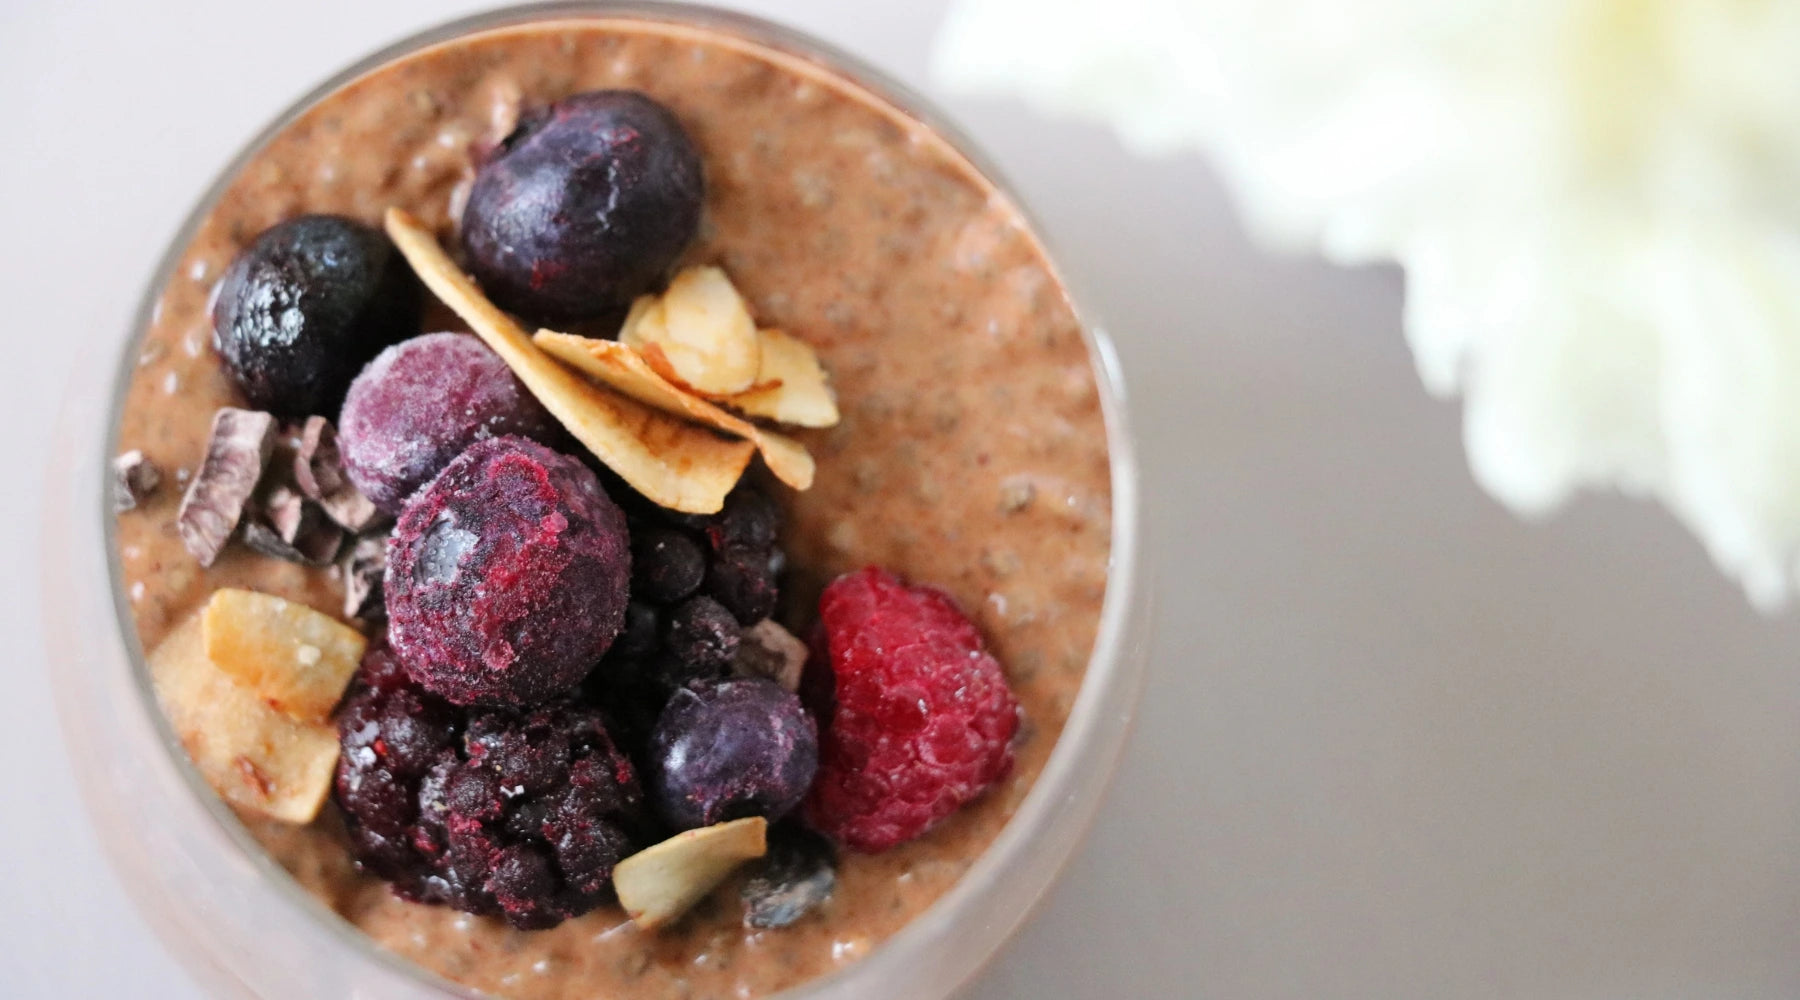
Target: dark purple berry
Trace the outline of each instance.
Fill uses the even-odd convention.
[[[306,215],[275,225],[258,236],[226,269],[213,306],[214,344],[230,376],[254,408],[293,418],[335,413],[349,383],[366,362],[385,347],[417,332],[422,294],[411,270],[382,233],[353,220],[331,215]]]
[[[477,442],[409,500],[390,537],[384,589],[389,618],[389,641],[410,675],[433,692],[458,704],[519,705],[536,703],[573,689],[607,650],[623,624],[630,576],[625,520],[589,470],[579,462],[521,438],[505,437]]]
[[[705,530],[716,554],[732,549],[768,551],[774,547],[778,539],[781,521],[780,509],[767,494],[751,485],[743,484],[727,495],[722,511],[707,522]]]
[[[816,726],[795,695],[760,677],[698,683],[676,691],[660,717],[651,738],[647,776],[654,806],[663,820],[678,829],[689,829],[753,815],[776,819],[791,811],[805,796],[819,762]]]
[[[560,923],[565,917],[554,906],[560,880],[542,851],[524,844],[514,844],[499,850],[491,866],[491,872],[484,887],[496,900],[509,923],[521,929],[544,929]]]
[[[747,626],[767,618],[775,609],[779,595],[777,580],[773,570],[773,555],[768,549],[749,549],[733,546],[715,554],[708,567],[704,587],[706,593],[727,608],[739,623]]]
[[[497,305],[540,321],[592,318],[622,307],[657,282],[697,234],[704,196],[701,156],[672,113],[639,92],[612,90],[573,95],[528,118],[477,171],[462,221],[461,234],[473,274]]]
[[[403,898],[501,916],[520,929],[547,927],[593,908],[609,897],[612,866],[647,842],[647,823],[634,766],[613,742],[597,709],[569,702],[554,702],[524,714],[500,710],[463,711],[426,693],[378,647],[365,660],[337,721],[342,746],[335,793],[358,865],[387,880]],[[446,722],[452,734],[427,766],[402,773],[389,766],[390,757],[368,731],[392,729],[396,715],[422,706],[433,715],[429,731]]]
[[[664,645],[669,656],[692,671],[723,671],[731,664],[740,641],[742,629],[738,621],[726,607],[710,597],[702,596],[691,599],[671,612],[665,627]]]
[[[781,825],[769,831],[767,855],[751,867],[741,889],[745,912],[744,925],[751,928],[783,928],[791,925],[829,899],[837,884],[835,853],[830,842],[818,834],[795,823]]]
[[[703,582],[707,566],[706,555],[700,544],[685,532],[662,528],[646,528],[633,535],[633,597],[662,605],[674,604],[693,594]]]
[[[338,424],[338,439],[345,470],[358,489],[383,512],[397,516],[407,498],[476,441],[513,434],[544,442],[553,440],[558,428],[553,419],[496,355],[471,334],[437,333],[412,338],[387,349],[367,365],[350,385]]]
[[[645,656],[655,651],[660,641],[660,618],[655,606],[635,600],[627,605],[625,625],[610,652],[615,655],[628,658]]]

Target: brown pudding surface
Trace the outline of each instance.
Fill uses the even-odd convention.
[[[247,586],[341,612],[341,585],[333,573],[274,561],[234,545],[207,571],[185,552],[173,526],[181,491],[202,454],[212,411],[238,402],[210,345],[209,294],[230,258],[268,225],[303,212],[340,212],[378,225],[384,208],[398,204],[448,233],[453,192],[468,178],[470,145],[504,130],[509,109],[601,87],[639,88],[672,108],[697,140],[708,170],[707,220],[690,260],[722,264],[744,293],[761,325],[780,327],[816,346],[832,374],[845,419],[835,430],[802,434],[820,462],[816,486],[802,495],[786,491],[789,559],[815,580],[872,562],[950,591],[986,632],[1026,714],[1014,773],[1005,783],[916,841],[877,856],[843,855],[837,892],[822,909],[785,930],[745,929],[733,881],[670,931],[642,933],[611,905],[547,931],[515,932],[497,920],[400,901],[380,881],[353,871],[334,806],[304,829],[245,816],[249,829],[307,890],[386,947],[452,979],[511,998],[744,998],[774,993],[859,959],[946,892],[1007,822],[1044,764],[1083,678],[1105,592],[1111,524],[1108,459],[1099,396],[1080,326],[1044,250],[1010,202],[935,133],[829,69],[730,34],[646,20],[553,21],[474,34],[400,58],[332,93],[277,135],[226,188],[164,288],[127,393],[119,448],[143,450],[170,479],[152,500],[118,520],[123,580],[146,649],[221,586]]]

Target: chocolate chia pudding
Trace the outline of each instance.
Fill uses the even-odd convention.
[[[132,466],[138,502],[117,521],[121,575],[143,648],[154,650],[223,588],[257,590],[344,620],[346,572],[231,544],[203,568],[177,528],[185,488],[200,472],[216,410],[248,405],[215,350],[211,301],[228,265],[269,227],[311,212],[344,216],[380,228],[388,208],[404,209],[452,246],[478,158],[536,109],[590,90],[638,90],[671,111],[698,148],[706,179],[703,221],[678,266],[713,265],[728,274],[760,326],[784,331],[815,350],[835,391],[842,419],[830,429],[784,429],[817,459],[810,489],[789,489],[754,464],[749,476],[783,510],[781,617],[805,638],[825,582],[868,565],[944,591],[977,626],[1019,704],[1010,770],[984,793],[915,838],[875,853],[838,849],[835,888],[821,905],[787,927],[749,927],[738,889],[753,870],[740,870],[677,922],[648,931],[611,901],[545,929],[519,930],[500,918],[402,899],[387,882],[356,866],[336,800],[301,825],[240,808],[243,823],[303,887],[383,946],[453,981],[509,998],[767,996],[859,960],[945,893],[1006,824],[1045,763],[1083,680],[1108,582],[1111,500],[1105,427],[1087,344],[1054,266],[1010,200],[934,132],[828,67],[716,29],[637,19],[578,18],[481,31],[401,57],[326,96],[275,136],[222,191],[160,297],[127,392],[118,442],[163,472],[160,487]],[[424,319],[400,336],[470,328],[427,294]],[[583,455],[572,439],[551,447]]]

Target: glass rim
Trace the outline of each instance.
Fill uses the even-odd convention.
[[[925,96],[862,59],[813,35],[755,15],[678,0],[551,0],[493,8],[440,22],[380,47],[310,87],[254,133],[208,183],[171,238],[138,302],[109,388],[102,462],[118,452],[126,399],[142,342],[153,324],[158,302],[202,224],[247,164],[287,127],[330,94],[395,60],[468,36],[544,22],[628,19],[723,31],[770,52],[811,63],[926,127],[996,190],[1023,219],[1068,297],[1078,319],[1102,407],[1111,489],[1107,582],[1100,616],[1080,687],[1050,755],[1013,814],[949,890],[856,962],[771,995],[771,1000],[800,1000],[827,995],[837,984],[860,975],[878,975],[884,957],[904,954],[906,944],[944,934],[973,899],[983,895],[1012,870],[1036,832],[1054,820],[1063,789],[1082,766],[1096,763],[1081,752],[1105,718],[1099,711],[1106,690],[1125,683],[1126,729],[1141,691],[1143,670],[1121,674],[1132,662],[1127,654],[1139,582],[1140,503],[1138,467],[1121,368],[1111,337],[1087,312],[1034,216],[1011,183],[970,137]],[[195,767],[158,703],[126,590],[111,496],[104,476],[94,504],[101,518],[110,599],[128,663],[135,698],[188,789],[217,828],[275,893],[344,946],[394,971],[457,997],[480,1000],[484,995],[384,947],[313,895],[266,851]],[[1095,812],[1081,818],[1083,828],[984,958],[958,974],[964,985],[997,953],[1047,892],[1091,827]],[[1123,733],[1102,763],[1105,784],[1117,770]]]

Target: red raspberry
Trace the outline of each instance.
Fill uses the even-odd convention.
[[[822,644],[830,663],[812,662],[809,693],[830,696],[822,711],[820,767],[804,808],[809,824],[855,851],[877,853],[917,837],[1007,775],[1013,765],[1012,739],[1019,725],[1019,708],[997,661],[986,651],[978,631],[946,594],[932,588],[910,587],[889,572],[873,567],[841,576],[826,588],[820,601]]]

